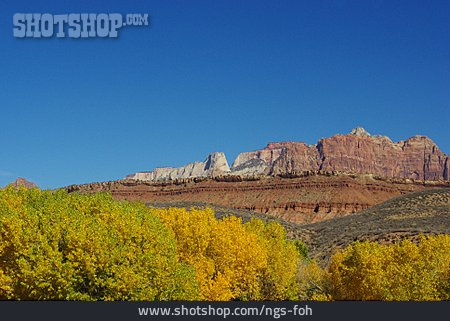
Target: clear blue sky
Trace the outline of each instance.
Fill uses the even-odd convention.
[[[314,144],[319,138],[349,131],[359,124],[372,133],[389,135],[395,141],[420,133],[431,137],[445,153],[450,153],[450,1],[264,1],[260,0],[194,1],[39,1],[1,0],[0,9],[0,187],[22,175],[44,188],[54,188],[71,184],[118,179],[132,172],[150,170],[157,166],[178,166],[196,160],[202,160],[211,151],[225,151],[230,164],[239,152],[261,148],[271,141],[303,141]],[[14,38],[12,17],[15,12],[32,13],[146,13],[150,15],[151,27],[122,27],[118,39],[22,39]]]

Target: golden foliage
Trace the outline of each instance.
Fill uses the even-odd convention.
[[[245,225],[248,230],[258,235],[259,241],[267,251],[267,267],[263,270],[261,289],[262,298],[266,300],[294,300],[298,298],[297,272],[299,268],[300,261],[299,253],[295,243],[286,239],[286,232],[280,224],[276,223],[264,223],[260,220],[253,219]]]
[[[198,290],[193,277],[193,269],[178,261],[175,240],[156,216],[149,213],[145,206],[114,201],[110,196],[102,194],[92,196],[70,195],[64,192],[46,192],[35,189],[31,190],[7,188],[0,191],[0,299],[35,300],[159,300],[198,299]]]
[[[295,246],[285,239],[285,232],[279,225],[256,222],[242,224],[241,220],[231,216],[217,221],[212,210],[150,209],[141,204],[114,201],[109,194],[88,195],[68,194],[62,191],[53,192],[47,191],[6,188],[0,191],[0,299],[31,300],[227,300],[287,299],[295,298],[296,280],[298,257]]]
[[[300,241],[289,241],[281,224],[252,220],[244,224],[238,218],[230,216],[217,221],[211,209],[152,209],[142,204],[116,201],[108,194],[82,195],[48,191],[7,188],[0,190],[0,299],[29,300],[210,300],[214,301],[243,300],[450,300],[450,235],[423,237],[417,245],[407,240],[395,245],[383,245],[373,242],[355,243],[336,253],[332,258],[328,269],[321,269],[316,262],[309,259],[306,246]]]
[[[383,245],[373,242],[356,243],[339,252],[333,256],[330,266],[330,274],[331,294],[335,300],[414,300],[449,300],[450,260],[450,235],[438,235],[438,236],[422,237],[418,244],[414,244],[409,240],[405,240],[400,243],[392,245]]]
[[[318,265],[316,261],[308,261],[304,260],[300,265],[298,273],[298,291],[300,299],[304,300],[323,301],[327,301],[332,299],[328,292],[328,274],[327,270],[323,269]]]
[[[199,286],[202,299],[207,300],[278,300],[296,298],[296,287],[295,278],[298,261],[298,256],[295,246],[286,240],[284,229],[278,224],[265,224],[260,221],[252,221],[244,226],[239,218],[227,217],[221,220],[216,220],[211,209],[201,210],[193,209],[189,211],[182,209],[170,209],[154,209],[153,212],[159,215],[168,228],[172,230],[177,240],[179,256],[185,262],[194,266],[196,271],[196,280]]]

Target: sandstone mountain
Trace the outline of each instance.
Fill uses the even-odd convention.
[[[346,135],[338,135],[322,139],[314,146],[299,142],[288,142],[270,143],[263,149],[239,154],[230,168],[223,153],[212,153],[202,162],[195,162],[179,168],[157,168],[151,172],[142,172],[129,175],[125,180],[69,186],[67,190],[71,192],[93,193],[103,191],[111,192],[115,198],[149,203],[180,202],[201,202],[235,209],[255,212],[298,224],[309,224],[344,216],[368,209],[393,197],[424,189],[439,187],[450,187],[449,172],[449,157],[439,150],[435,143],[425,136],[415,136],[404,141],[394,142],[384,136],[372,136],[362,128],[356,128]]]
[[[432,140],[425,136],[416,135],[404,141],[394,142],[385,136],[373,136],[359,126],[346,135],[337,135],[319,140],[316,145],[308,145],[302,142],[289,142],[269,143],[264,149],[239,154],[230,168],[223,153],[211,153],[204,162],[195,162],[179,168],[157,168],[151,172],[141,172],[129,175],[126,178],[147,181],[159,181],[198,177],[237,176],[245,177],[264,176],[288,176],[305,175],[305,173],[322,171],[329,172],[339,172],[359,174],[368,174],[385,178],[395,178],[438,181],[450,179],[450,164],[449,157],[442,152]]]

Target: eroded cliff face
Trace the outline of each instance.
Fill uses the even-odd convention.
[[[319,140],[314,146],[299,142],[288,142],[270,143],[263,149],[239,154],[230,168],[223,153],[212,153],[202,162],[194,162],[178,168],[157,168],[150,172],[142,172],[129,175],[126,180],[67,187],[69,192],[76,191],[87,193],[102,191],[110,191],[115,198],[141,201],[149,203],[156,202],[199,202],[252,211],[274,216],[289,221],[303,224],[317,222],[358,212],[396,196],[425,188],[450,187],[449,172],[450,161],[448,156],[441,152],[432,140],[424,136],[414,136],[404,141],[394,142],[385,136],[372,136],[362,128],[356,128],[346,135],[337,135]]]
[[[387,178],[400,178],[422,180],[449,180],[449,157],[439,150],[435,143],[427,137],[418,135],[410,138],[405,141],[393,142],[386,136],[372,136],[361,128],[357,128],[347,135],[338,135],[322,139],[315,145],[307,145],[303,143],[291,142],[271,144],[259,151],[240,154],[238,160],[244,158],[248,165],[254,159],[263,160],[268,168],[264,171],[270,175],[298,174],[307,171],[335,171],[359,174],[367,174]],[[275,159],[268,161],[266,155],[278,155]],[[247,166],[246,171],[251,173],[251,167]],[[230,170],[233,172],[235,164]]]
[[[227,180],[226,177],[206,178],[194,178],[155,182],[151,181],[124,180],[118,181],[68,186],[67,191],[72,192],[92,193],[109,190],[116,199],[126,199],[132,201],[142,201],[150,205],[154,202],[189,202],[213,204],[236,209],[248,210],[277,217],[289,221],[302,224],[317,222],[358,212],[398,195],[405,194],[421,189],[439,187],[450,187],[450,182],[414,182],[403,179],[378,179],[365,175],[347,175],[327,172],[319,173],[310,172],[309,176],[288,178],[264,176],[258,179],[242,179],[238,181]]]
[[[344,135],[337,135],[319,140],[316,145],[310,145],[300,142],[289,142],[269,143],[264,149],[239,154],[230,169],[223,153],[211,153],[204,162],[195,162],[179,168],[157,168],[152,172],[143,172],[130,175],[126,178],[148,181],[158,181],[200,177],[214,177],[226,175],[231,175],[244,177],[261,176],[280,176],[299,175],[306,172],[331,171],[359,174],[369,174],[385,178],[397,178],[423,180],[449,180],[449,157],[439,150],[435,143],[427,137],[418,135],[401,142],[392,142],[387,136],[372,136],[362,128],[358,127],[352,130],[350,134]]]

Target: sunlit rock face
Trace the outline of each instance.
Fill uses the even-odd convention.
[[[269,143],[264,149],[240,153],[236,158],[230,169],[224,153],[218,152],[209,154],[203,162],[194,162],[178,168],[167,167],[157,168],[150,172],[140,172],[129,175],[125,178],[146,181],[159,181],[201,177],[213,177],[231,175],[246,177],[253,176],[274,176],[323,171],[329,172],[333,171],[360,174],[369,174],[386,178],[404,178],[422,180],[449,180],[450,166],[449,157],[442,152],[432,140],[425,136],[416,135],[404,141],[394,142],[386,136],[370,135],[363,127],[356,127],[348,134],[344,135],[340,134],[319,140],[315,145],[308,145],[302,142],[285,142]]]
[[[220,152],[215,152],[208,155],[206,159],[202,162],[194,162],[178,168],[166,167],[155,168],[153,172],[140,172],[129,175],[125,178],[130,179],[149,181],[155,181],[172,180],[185,178],[206,177],[212,177],[230,174],[230,169],[224,153]]]

